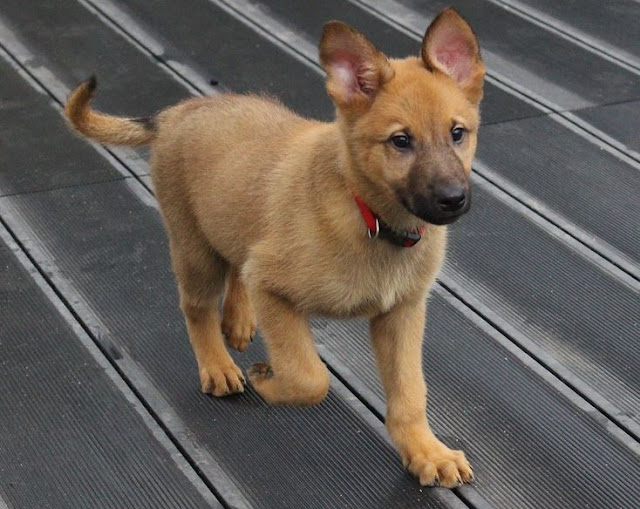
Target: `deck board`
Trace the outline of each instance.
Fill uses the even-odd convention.
[[[67,130],[59,110],[67,89],[94,72],[101,82],[95,105],[111,113],[141,117],[197,92],[198,85],[214,80],[217,91],[267,92],[306,116],[329,119],[334,111],[325,93],[314,47],[323,22],[336,17],[355,25],[393,57],[417,52],[421,32],[442,3],[438,0],[363,1],[327,0],[304,8],[294,1],[160,0],[156,2],[95,0],[25,3],[9,0],[0,5],[0,122],[0,229],[0,371],[0,423],[9,431],[0,438],[0,507],[185,507],[206,505],[245,508],[530,508],[638,508],[640,472],[640,281],[638,215],[638,140],[634,130],[640,85],[636,71],[607,55],[614,47],[632,53],[633,15],[634,5],[613,1],[605,13],[621,25],[616,35],[597,16],[594,2],[572,19],[571,7],[538,0],[453,2],[471,20],[485,50],[489,67],[472,213],[451,228],[449,260],[431,300],[424,361],[430,392],[429,416],[438,434],[450,445],[466,449],[479,477],[474,484],[454,491],[423,489],[404,471],[382,428],[383,395],[373,367],[364,323],[314,320],[314,330],[326,361],[335,374],[329,399],[313,409],[270,408],[250,389],[241,396],[219,401],[199,393],[195,364],[178,307],[166,240],[144,162],[87,145]],[[45,397],[29,373],[49,363],[54,369],[46,375],[51,394]],[[243,368],[266,356],[260,340],[237,360]],[[530,20],[499,5],[517,3],[537,9]],[[584,34],[588,35],[602,52],[584,48]],[[59,432],[67,442],[46,441],[50,434]],[[576,29],[560,36],[556,28],[565,24]],[[55,458],[62,468],[54,469],[45,459]],[[74,411],[87,408],[86,418]]]
[[[553,0],[501,0],[506,4],[512,6],[519,11],[523,11],[535,19],[540,19],[544,22],[548,22],[562,31],[572,35],[577,31],[580,39],[584,40],[595,47],[619,56],[621,51],[634,56],[638,61],[638,40],[640,33],[636,20],[640,18],[640,4],[633,0],[614,0],[602,3],[598,0],[582,0],[578,2],[557,2]]]
[[[2,93],[0,101],[0,138],[2,142],[3,164],[0,176],[0,195],[19,194],[101,181],[113,180],[123,176],[98,155],[84,140],[68,135],[66,123],[62,116],[49,105],[51,98],[33,89],[17,71],[5,60],[0,57],[0,89]],[[57,165],[52,169],[50,154],[57,153]]]
[[[118,376],[95,348],[88,350],[78,336],[85,334],[71,326],[52,302],[56,297],[40,288],[35,280],[42,284],[42,280],[23,254],[15,254],[17,248],[0,225],[0,353],[0,386],[2,393],[0,400],[0,492],[8,507],[24,508],[35,507],[146,507],[223,508],[207,488],[204,496],[200,491],[202,483],[188,464],[182,466],[191,471],[190,480],[174,461],[175,448],[165,449],[140,415],[145,409],[136,408]],[[152,422],[156,434],[161,432],[158,425]]]
[[[637,462],[636,453],[592,418],[593,408],[583,408],[581,403],[570,400],[519,356],[515,355],[507,340],[476,317],[441,288],[434,291],[428,306],[429,317],[423,350],[423,365],[429,387],[429,419],[437,433],[451,446],[465,448],[477,471],[478,481],[474,487],[494,508],[536,508],[634,507],[632,481],[618,476],[618,469],[634,469]],[[361,320],[346,325],[326,320],[316,320],[314,330],[319,342],[341,359],[347,369],[377,397],[371,401],[381,412],[384,394],[376,373],[374,360],[367,348],[367,323]],[[611,469],[604,473],[594,457],[608,458]],[[581,472],[579,479],[574,472]]]

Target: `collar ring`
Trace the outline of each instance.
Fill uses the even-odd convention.
[[[380,228],[379,222],[378,218],[375,218],[375,231],[373,234],[371,229],[367,227],[368,237],[373,240],[377,238],[379,236]]]

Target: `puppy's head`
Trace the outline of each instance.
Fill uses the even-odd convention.
[[[367,194],[387,202],[384,207],[397,206],[431,224],[449,224],[469,209],[470,201],[469,175],[476,146],[479,121],[479,103],[482,97],[484,70],[475,36],[466,21],[451,8],[441,12],[429,27],[424,38],[419,58],[410,57],[402,60],[390,60],[360,33],[339,21],[326,24],[320,46],[320,57],[327,74],[327,90],[335,105],[349,161],[348,170],[350,179],[369,189]]]

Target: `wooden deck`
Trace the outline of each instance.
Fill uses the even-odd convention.
[[[640,509],[640,2],[633,0],[561,2],[550,0],[323,0],[319,2],[226,0],[2,0],[0,14],[0,508],[370,508]],[[474,204],[469,215],[451,227],[449,258],[430,299],[424,358],[429,391],[429,417],[438,435],[451,446],[464,449],[474,466],[477,482],[454,490],[421,488],[404,470],[383,428],[384,399],[369,350],[366,323],[313,320],[319,351],[333,374],[331,393],[323,404],[309,409],[269,407],[250,389],[240,397],[217,400],[199,393],[195,363],[178,306],[165,235],[149,179],[146,152],[89,145],[66,128],[60,109],[72,87],[93,73],[101,82],[96,107],[117,114],[145,116],[191,95],[259,91],[275,95],[301,114],[329,120],[333,115],[315,48],[323,23],[336,18],[354,25],[390,56],[416,55],[423,32],[436,12],[449,3],[457,7],[478,33],[488,71],[479,146],[473,177]],[[244,368],[266,356],[260,340],[236,360]]]

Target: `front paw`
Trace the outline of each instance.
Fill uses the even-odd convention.
[[[268,403],[273,404],[312,405],[319,403],[327,394],[329,387],[329,376],[328,371],[323,363],[317,373],[304,373],[302,377],[283,377],[281,373],[275,373],[271,366],[265,363],[259,363],[253,365],[248,371],[248,377],[252,386]]]
[[[436,439],[410,445],[401,453],[405,467],[414,475],[419,478],[420,484],[424,486],[439,486],[449,488],[454,488],[464,483],[470,483],[473,479],[473,472],[463,452],[459,450],[450,449]]]
[[[230,358],[227,363],[217,362],[210,362],[205,365],[200,366],[199,370],[202,392],[210,394],[217,397],[221,397],[244,392],[245,379],[241,371]]]

